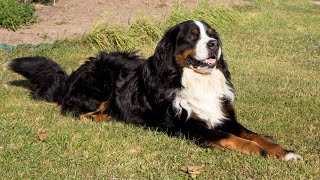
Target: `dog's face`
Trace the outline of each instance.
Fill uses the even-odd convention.
[[[199,21],[188,21],[181,23],[174,26],[167,31],[158,45],[155,51],[155,59],[158,59],[157,63],[165,63],[174,60],[177,65],[184,68],[190,68],[197,72],[202,73],[206,73],[210,72],[220,64],[222,57],[222,45],[218,34],[214,28],[210,27],[207,23]]]
[[[174,54],[177,61],[180,65],[194,69],[195,71],[206,72],[215,67],[217,62],[221,55],[221,43],[217,33],[215,29],[211,28],[207,23],[198,21],[187,21],[189,22],[182,23],[180,32],[178,34],[176,42],[176,46]]]
[[[204,73],[209,72],[216,67],[217,63],[221,56],[221,42],[219,38],[218,34],[215,29],[211,28],[207,23],[198,21],[187,21],[174,26],[168,30],[163,38],[159,44],[158,44],[156,52],[161,56],[159,59],[174,59],[176,63],[184,68],[190,68],[197,72]]]

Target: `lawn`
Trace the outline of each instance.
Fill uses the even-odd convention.
[[[61,115],[57,105],[31,99],[25,87],[29,85],[22,77],[7,70],[0,68],[0,173],[3,179],[55,179],[59,178],[96,179],[187,179],[191,176],[179,170],[185,166],[202,166],[203,170],[197,179],[320,179],[320,25],[320,6],[309,1],[295,0],[251,1],[246,5],[233,7],[200,5],[192,12],[184,12],[179,8],[167,19],[161,23],[146,19],[141,20],[126,28],[116,28],[109,29],[95,28],[90,35],[80,39],[59,41],[52,44],[40,46],[36,49],[18,48],[12,53],[0,50],[0,63],[2,64],[15,57],[34,55],[44,55],[54,59],[69,72],[77,68],[86,58],[95,54],[103,48],[129,50],[138,48],[143,56],[151,55],[164,29],[174,24],[190,18],[208,21],[219,31],[223,42],[224,54],[228,62],[237,96],[235,104],[240,122],[250,129],[273,137],[273,139],[286,147],[294,150],[304,157],[304,162],[289,162],[246,155],[225,149],[206,149],[196,146],[193,142],[180,138],[172,138],[162,133],[117,122],[109,123],[94,123],[88,120],[81,121],[71,117]],[[49,133],[43,142],[38,140],[38,134],[44,130]]]

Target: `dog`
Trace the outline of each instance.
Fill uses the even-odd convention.
[[[61,107],[63,113],[68,113],[80,118],[89,118],[97,122],[119,120],[125,122],[160,129],[172,135],[178,134],[194,140],[203,147],[213,148],[218,146],[248,154],[269,157],[273,157],[283,160],[302,160],[301,156],[296,153],[268,140],[263,136],[249,130],[240,124],[237,120],[233,104],[235,95],[229,70],[223,56],[221,40],[217,32],[207,22],[190,20],[176,25],[166,31],[164,35],[156,47],[153,55],[146,59],[138,56],[136,52],[101,52],[95,57],[91,57],[75,71],[68,75],[58,64],[51,60],[41,56],[33,57],[24,57],[11,60],[7,63],[7,67],[11,70],[22,75],[32,83],[31,94],[33,98],[58,103]]]

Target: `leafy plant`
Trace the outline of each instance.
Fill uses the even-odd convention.
[[[32,4],[25,3],[25,4],[17,2],[18,1],[12,0],[1,0],[0,3],[0,10],[1,8],[0,15],[0,28],[5,28],[11,30],[15,30],[23,25],[29,24],[34,22],[36,18],[34,14],[35,10]]]
[[[28,3],[33,3],[48,4],[53,4],[57,2],[59,0],[19,0],[19,2]]]

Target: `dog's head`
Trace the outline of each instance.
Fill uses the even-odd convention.
[[[197,72],[201,73],[205,73],[209,72],[216,67],[218,62],[222,56],[222,45],[218,34],[216,30],[211,27],[207,23],[199,21],[187,21],[176,25],[168,30],[158,45],[156,49],[156,54],[162,60],[166,60],[175,61],[175,63],[184,68],[190,68]]]

